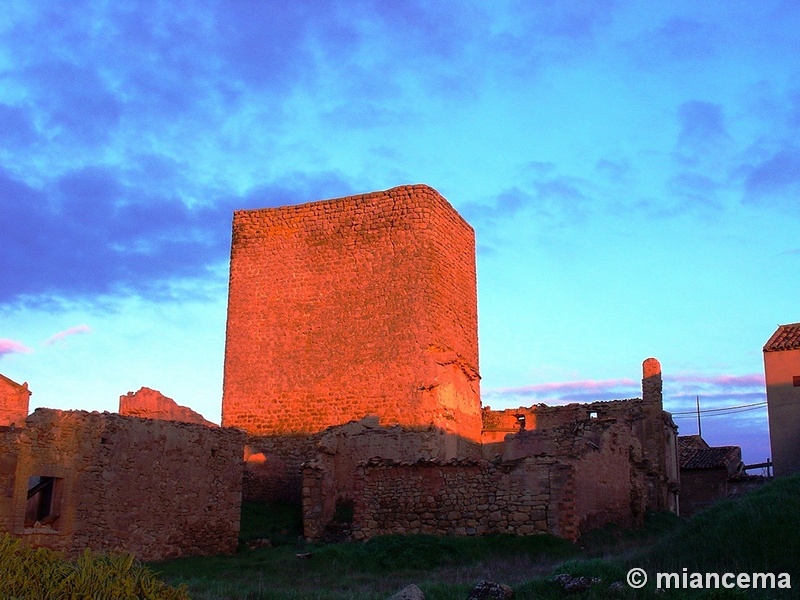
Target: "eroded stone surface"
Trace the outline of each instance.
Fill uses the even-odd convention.
[[[186,423],[135,418],[115,414],[38,409],[27,418],[25,429],[0,429],[0,526],[0,530],[11,532],[35,546],[44,546],[75,555],[87,547],[97,551],[129,551],[144,561],[191,555],[235,553],[240,520],[243,434],[238,431]],[[27,498],[30,487],[38,483],[51,485],[49,499]]]
[[[178,405],[174,400],[165,396],[158,391],[143,386],[136,392],[129,392],[125,395],[120,396],[119,411],[122,415],[161,420],[176,421],[199,424],[211,427],[217,427],[217,425],[207,420],[200,414],[185,406]]]
[[[411,428],[433,426],[476,442],[480,436],[481,421],[478,382],[477,311],[474,231],[445,200],[429,186],[413,185],[373,193],[294,206],[235,212],[233,225],[222,425],[238,427],[259,436],[308,434],[375,414],[382,425],[399,425]]]
[[[7,377],[0,375],[0,426],[10,426],[23,427],[28,414],[29,400],[31,393],[28,388],[28,383],[19,384],[15,382]]]

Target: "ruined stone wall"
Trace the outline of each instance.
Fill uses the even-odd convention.
[[[677,495],[679,484],[677,452],[677,430],[669,414],[663,411],[661,367],[657,359],[649,358],[643,361],[642,398],[569,404],[562,406],[539,405],[496,411],[484,407],[482,414],[483,427],[482,434],[484,458],[491,459],[497,456],[509,457],[508,440],[514,439],[517,446],[524,440],[557,456],[566,456],[567,449],[547,432],[560,431],[568,441],[572,433],[593,422],[622,422],[636,438],[639,452],[635,467],[646,475],[645,503],[648,509],[677,511]],[[524,436],[531,431],[543,432],[541,436]],[[525,452],[542,452],[531,446]],[[520,430],[520,420],[524,421],[525,431]],[[521,432],[520,438],[513,436],[515,432]]]
[[[107,414],[39,409],[28,418],[25,430],[5,430],[0,436],[4,456],[13,456],[16,462],[11,502],[5,500],[9,517],[0,522],[3,528],[33,544],[75,554],[87,547],[100,551],[127,550],[143,560],[158,560],[177,556],[231,553],[236,549],[240,515],[243,435],[237,431],[191,424],[150,420]],[[30,521],[35,511],[27,497],[29,486],[37,481],[31,477],[53,478],[55,490],[49,516],[39,524]],[[4,481],[8,490],[8,474],[0,463],[0,485]]]
[[[29,399],[31,394],[26,383],[20,385],[5,376],[0,375],[0,426],[8,426],[13,424],[18,427],[22,427],[28,414],[29,406]]]
[[[574,514],[570,514],[572,475],[570,467],[545,457],[530,457],[514,465],[496,465],[487,461],[454,461],[450,463],[423,461],[413,464],[382,461],[371,461],[359,468],[354,509],[353,535],[358,540],[380,535],[398,533],[404,534],[423,533],[439,535],[483,535],[493,533],[510,533],[525,535],[548,532],[574,539],[577,532],[574,522]],[[555,510],[560,503],[566,510]]]
[[[273,436],[307,434],[369,415],[377,415],[384,426],[397,424],[411,428],[434,426],[467,439],[479,440],[481,426],[478,375],[477,316],[474,231],[434,189],[418,184],[364,195],[271,209],[240,211],[234,213],[222,417],[224,426],[237,426],[252,434]]]
[[[635,524],[643,519],[648,485],[647,472],[639,466],[642,462],[641,444],[628,424],[612,418],[586,420],[545,430],[528,430],[508,437],[503,455],[495,460],[369,460],[357,466],[354,476],[354,508],[353,535],[360,539],[390,533],[429,533],[443,535],[478,535],[501,532],[522,535],[546,532],[572,539],[584,532],[608,523]],[[304,473],[304,518],[307,536],[313,539],[323,534],[334,510],[335,498],[340,497],[334,455],[319,453],[317,460],[306,465]]]
[[[127,416],[201,424],[210,427],[218,427],[215,423],[208,421],[201,415],[188,407],[179,405],[172,399],[155,390],[143,386],[136,392],[129,392],[119,398],[119,414]]]
[[[380,427],[377,418],[367,418],[360,421],[329,428],[319,437],[317,458],[323,455],[333,472],[337,499],[353,499],[355,487],[355,475],[360,463],[376,458],[399,462],[432,461],[444,461],[460,458],[480,458],[480,448],[478,444],[431,426],[423,430],[408,430],[398,426]]]
[[[367,418],[328,428],[315,434],[300,436],[249,436],[245,448],[245,468],[243,496],[246,501],[280,501],[301,502],[302,466],[305,462],[325,456],[334,477],[336,499],[352,499],[355,473],[358,464],[373,458],[410,461],[423,460],[447,460],[455,458],[480,458],[480,445],[432,426],[424,429],[406,429],[399,426],[384,427],[380,425],[378,416]]]
[[[18,429],[4,426],[0,426],[0,531],[11,531],[13,527],[14,499],[18,453],[16,441],[20,434]]]

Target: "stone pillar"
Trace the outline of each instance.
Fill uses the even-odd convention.
[[[662,375],[661,366],[658,360],[652,357],[646,359],[643,363],[642,396],[643,400],[656,402],[661,406],[663,402],[662,389]]]
[[[643,364],[642,395],[645,421],[643,431],[642,444],[643,454],[648,463],[648,508],[652,510],[667,510],[678,502],[670,497],[671,489],[677,485],[677,473],[668,473],[670,462],[667,457],[667,453],[676,451],[676,442],[670,445],[668,435],[674,438],[675,432],[668,428],[672,422],[663,411],[662,370],[658,360],[652,357],[646,359]],[[676,483],[669,484],[674,479]]]

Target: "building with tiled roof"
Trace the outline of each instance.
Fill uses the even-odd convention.
[[[678,445],[680,472],[680,515],[688,516],[730,495],[730,479],[744,473],[740,446],[727,446],[711,447],[700,435],[677,436]]]
[[[763,349],[764,352],[771,352],[787,350],[800,349],[800,323],[794,323],[780,326],[778,328],[765,345]]]
[[[793,323],[779,326],[763,347],[771,450],[774,476],[800,473],[800,323]]]
[[[742,463],[740,446],[725,446],[711,447],[698,435],[678,436],[679,456],[680,469],[704,469],[725,468],[730,475],[736,475],[741,469]]]

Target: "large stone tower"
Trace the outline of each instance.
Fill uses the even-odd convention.
[[[252,434],[277,436],[313,433],[333,425],[375,414],[383,425],[397,424],[410,428],[434,427],[477,442],[481,429],[478,363],[475,250],[474,231],[439,193],[423,184],[287,207],[240,211],[234,213],[222,412],[222,425],[242,428]]]

